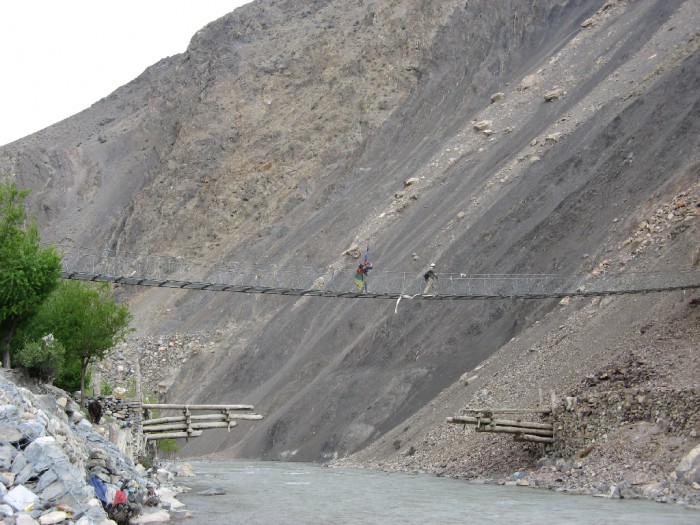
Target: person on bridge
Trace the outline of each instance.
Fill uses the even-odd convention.
[[[436,265],[435,263],[431,263],[430,268],[424,275],[426,283],[425,287],[422,293],[424,295],[432,295],[427,292],[432,292],[432,294],[438,294],[438,277],[434,270]]]
[[[367,292],[367,275],[372,266],[368,261],[365,265],[361,263],[355,273],[355,283],[358,288],[363,293]]]

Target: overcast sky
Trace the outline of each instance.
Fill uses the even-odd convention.
[[[198,30],[251,0],[0,0],[0,47],[3,56],[0,78],[0,146],[49,126],[81,111],[137,77],[148,67],[163,58],[184,52],[191,38]]]

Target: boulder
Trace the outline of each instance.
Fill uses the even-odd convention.
[[[622,499],[622,495],[621,495],[619,487],[615,485],[612,485],[609,490],[608,494],[606,496],[607,498],[612,499]]]
[[[546,92],[545,93],[544,95],[545,101],[549,102],[563,97],[566,93],[564,89],[562,88],[556,88]]]
[[[0,470],[10,470],[14,456],[17,452],[15,448],[9,445],[4,445],[0,445]]]
[[[30,490],[23,485],[17,485],[10,490],[3,498],[4,502],[9,505],[17,511],[23,510],[38,500],[38,497]]]
[[[14,485],[15,475],[11,472],[6,472],[0,472],[0,485],[1,485],[7,488],[11,487]]]
[[[11,470],[13,474],[17,475],[24,470],[27,464],[27,460],[23,453],[19,452],[15,457],[12,463]]]
[[[56,480],[41,491],[37,491],[42,500],[49,501],[56,501],[64,497],[68,492],[68,490],[62,481]]]
[[[480,120],[482,121],[477,121],[473,123],[475,131],[482,131],[486,129],[490,129],[492,125],[492,121],[490,120]]]
[[[170,521],[170,516],[168,512],[164,510],[159,510],[148,514],[144,514],[130,520],[130,525],[137,525],[149,523],[166,523]]]
[[[176,471],[176,475],[179,477],[188,477],[195,476],[194,467],[188,463],[184,463],[177,466]]]
[[[22,433],[15,427],[3,424],[0,424],[0,442],[12,443],[16,443],[20,441],[23,437]]]
[[[686,484],[691,485],[694,483],[700,483],[700,445],[697,445],[681,460],[676,468],[675,472],[678,480]]]
[[[543,79],[541,75],[537,73],[533,73],[535,74],[528,75],[522,79],[519,86],[519,90],[525,90],[530,89],[542,83]]]

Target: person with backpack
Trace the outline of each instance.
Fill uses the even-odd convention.
[[[424,295],[431,295],[427,292],[432,292],[432,294],[438,294],[438,277],[434,270],[436,265],[435,263],[431,263],[430,268],[424,275],[426,283],[425,287],[422,293]]]

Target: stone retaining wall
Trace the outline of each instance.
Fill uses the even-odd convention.
[[[565,397],[552,416],[555,432],[554,452],[560,457],[570,457],[583,452],[613,431],[626,424],[642,421],[654,423],[662,427],[666,432],[696,437],[700,431],[700,388],[696,387],[680,390],[660,387],[656,388],[635,387],[605,391],[598,391],[579,396]]]
[[[141,419],[141,402],[136,400],[119,398],[112,396],[100,396],[86,397],[88,405],[92,401],[98,401],[102,407],[103,411],[103,416],[109,416],[125,424],[132,423],[124,426],[133,426],[130,424],[140,423]]]

